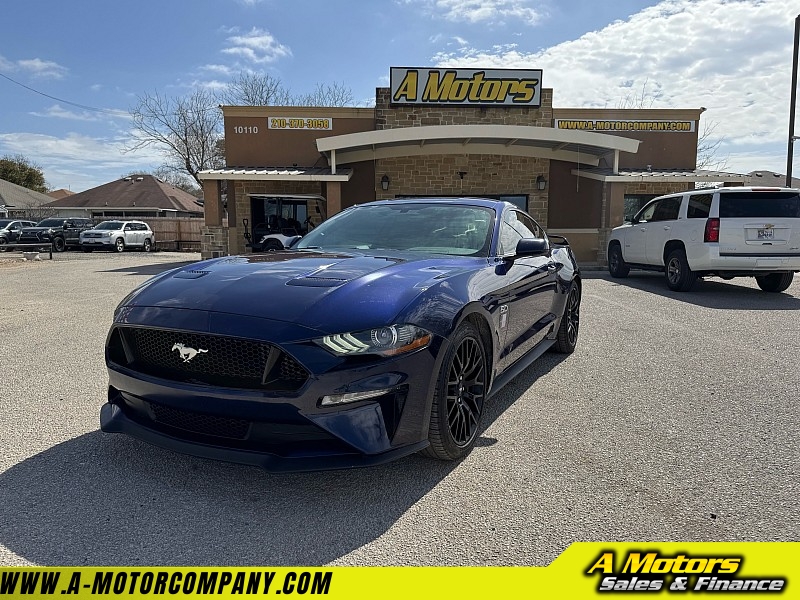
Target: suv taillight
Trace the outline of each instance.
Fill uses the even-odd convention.
[[[720,221],[719,218],[709,218],[706,223],[704,237],[704,242],[719,242]]]

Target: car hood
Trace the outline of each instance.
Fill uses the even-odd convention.
[[[324,332],[330,333],[389,324],[420,294],[431,286],[440,285],[453,274],[476,268],[486,258],[420,256],[415,253],[390,253],[375,255],[297,251],[229,257],[193,264],[156,278],[124,302],[130,306],[190,309],[235,314],[295,323]]]

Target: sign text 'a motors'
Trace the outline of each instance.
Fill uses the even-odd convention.
[[[391,67],[391,104],[412,104],[435,105],[449,104],[464,105],[497,105],[531,107],[539,107],[541,103],[542,70],[476,69],[457,69],[407,68]]]

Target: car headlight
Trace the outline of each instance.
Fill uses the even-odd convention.
[[[345,356],[367,354],[377,354],[383,356],[395,356],[426,347],[432,339],[432,334],[424,329],[413,325],[402,324],[375,328],[362,331],[330,335],[314,341],[327,350],[339,356]]]
[[[101,235],[104,237],[110,237],[112,234],[112,232],[105,232]]]

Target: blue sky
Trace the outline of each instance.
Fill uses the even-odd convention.
[[[460,66],[543,68],[543,86],[554,88],[555,107],[615,107],[644,93],[646,106],[656,108],[708,108],[703,117],[723,141],[716,155],[726,169],[743,173],[757,168],[785,172],[794,21],[800,6],[789,0],[618,0],[606,3],[589,0],[200,0],[191,2],[140,0],[136,2],[27,0],[4,7],[0,28],[0,130],[0,155],[21,154],[41,166],[50,187],[83,191],[139,169],[153,170],[162,160],[154,150],[123,152],[131,138],[129,112],[139,94],[157,92],[175,97],[199,87],[215,89],[243,70],[268,72],[296,93],[312,92],[317,83],[338,82],[350,87],[360,105],[370,105],[376,86],[387,85],[390,66]]]

